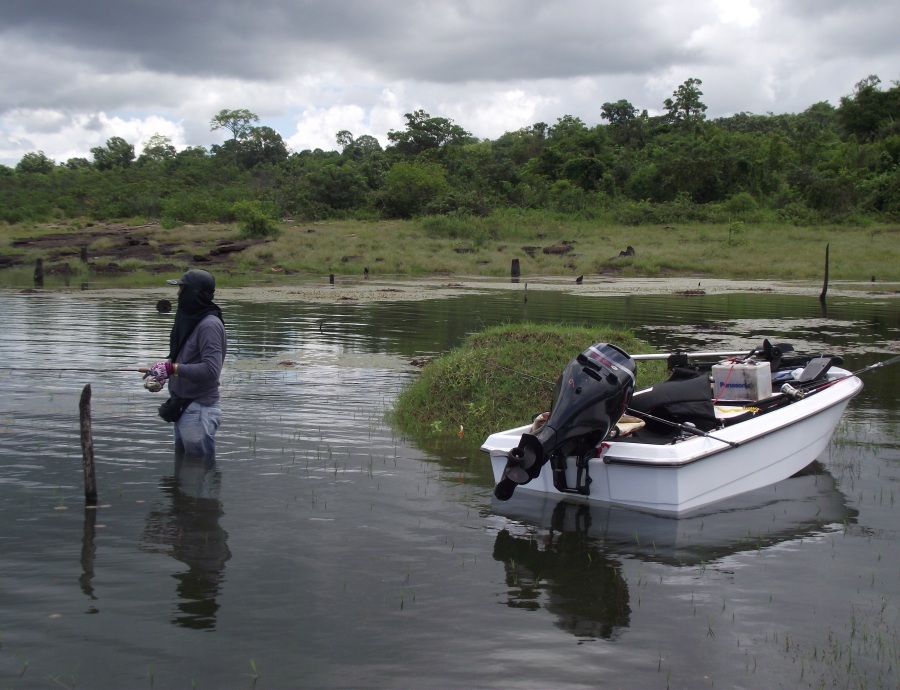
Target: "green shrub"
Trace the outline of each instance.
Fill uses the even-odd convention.
[[[385,213],[390,217],[407,218],[421,214],[430,203],[438,199],[448,191],[449,186],[444,168],[436,163],[414,163],[400,162],[394,164],[384,176],[385,183],[381,193],[381,199]]]
[[[777,211],[777,218],[779,222],[791,224],[797,226],[809,226],[817,224],[820,220],[817,212],[811,209],[801,202],[792,202]]]
[[[728,246],[739,246],[747,243],[747,239],[745,225],[743,221],[736,221],[729,224],[728,237]]]
[[[226,221],[230,219],[230,204],[214,197],[183,192],[168,196],[161,204],[161,219],[165,222],[180,224],[197,224]]]
[[[472,231],[472,219],[457,215],[439,215],[435,216],[427,216],[421,219],[421,223],[423,228],[429,237],[434,238],[462,239],[471,237]]]
[[[759,209],[759,205],[754,197],[750,194],[746,192],[741,192],[731,196],[728,200],[723,203],[723,207],[729,212],[742,215],[755,213]]]
[[[239,223],[241,236],[247,238],[256,238],[275,237],[280,234],[279,220],[280,216],[278,207],[274,203],[257,201],[239,201],[232,205],[231,210],[234,217]]]

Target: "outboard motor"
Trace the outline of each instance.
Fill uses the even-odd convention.
[[[511,449],[501,480],[495,487],[494,494],[499,500],[508,500],[518,485],[526,484],[538,476],[548,460],[555,459],[561,470],[554,465],[554,483],[559,490],[565,490],[565,458],[570,455],[583,456],[605,438],[621,416],[634,390],[636,366],[635,361],[625,352],[612,344],[598,343],[585,350],[568,364],[556,383],[550,417],[542,428],[535,433],[524,433],[517,447]],[[574,491],[587,495],[589,479]]]

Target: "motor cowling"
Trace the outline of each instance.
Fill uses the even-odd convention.
[[[550,416],[544,426],[535,433],[524,433],[517,447],[511,449],[502,477],[495,488],[494,495],[500,500],[508,500],[518,485],[526,484],[539,475],[543,467],[554,453],[564,457],[594,447],[605,437],[620,418],[634,390],[636,367],[635,361],[622,349],[607,343],[598,343],[584,350],[568,364],[556,382]]]

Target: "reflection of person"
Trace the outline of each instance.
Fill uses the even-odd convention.
[[[155,509],[147,516],[147,524],[141,539],[141,550],[167,554],[186,565],[187,569],[171,575],[176,580],[177,612],[172,621],[176,625],[194,629],[215,630],[219,606],[218,599],[225,580],[224,570],[231,553],[227,543],[228,534],[219,522],[224,513],[220,499],[221,476],[214,460],[210,457],[182,456],[176,458],[174,477],[162,480],[161,488],[171,499],[171,507]]]
[[[180,278],[166,281],[179,286],[178,305],[170,337],[170,352],[166,361],[158,362],[151,367],[140,369],[148,380],[145,386],[150,390],[160,390],[168,380],[170,396],[191,401],[174,424],[175,451],[195,455],[215,455],[215,434],[221,420],[219,380],[227,348],[227,341],[221,309],[212,301],[215,289],[215,278],[204,270],[191,269]]]

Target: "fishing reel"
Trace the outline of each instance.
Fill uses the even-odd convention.
[[[164,385],[160,380],[152,376],[145,376],[144,385],[145,389],[153,393],[161,391]]]

